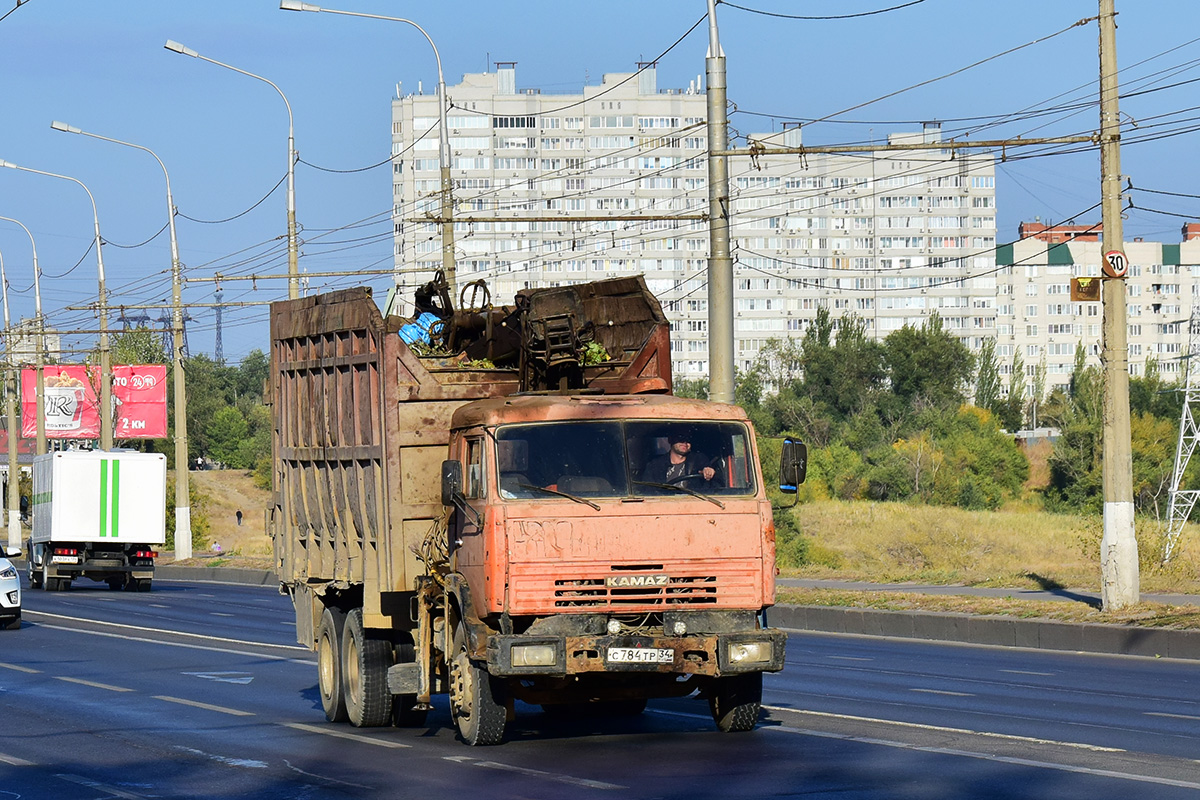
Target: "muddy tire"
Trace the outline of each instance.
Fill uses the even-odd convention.
[[[709,696],[710,711],[719,730],[723,732],[743,732],[752,730],[756,725],[760,713],[762,694],[762,673],[748,673],[717,678],[712,686]]]
[[[419,727],[425,725],[428,712],[424,709],[415,709],[416,701],[416,694],[394,695],[392,701],[392,725],[396,727]],[[416,652],[411,635],[403,631],[394,649],[396,663],[414,663],[416,659]]]
[[[449,667],[451,712],[461,736],[465,743],[474,746],[494,745],[503,742],[507,713],[505,705],[497,699],[498,692],[496,684],[484,666],[472,662],[468,655],[464,628],[460,625],[455,630]]]
[[[323,612],[317,635],[318,688],[326,719],[330,722],[345,722],[348,718],[342,685],[342,641],[346,614],[338,609],[327,607]]]
[[[356,727],[378,727],[389,723],[392,709],[392,699],[387,687],[387,672],[392,663],[392,645],[387,641],[368,637],[363,625],[362,609],[356,608],[348,613],[345,621],[342,645],[342,680],[346,711],[350,723]]]

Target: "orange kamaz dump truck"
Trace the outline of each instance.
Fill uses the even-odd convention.
[[[453,309],[444,282],[428,285],[413,319],[383,316],[365,288],[275,303],[271,307],[271,375],[268,398],[273,410],[275,470],[271,530],[280,582],[294,602],[298,641],[317,652],[321,700],[328,720],[362,726],[423,724],[434,693],[445,693],[461,738],[472,746],[500,743],[517,701],[564,713],[640,714],[648,699],[694,695],[706,700],[720,731],[749,731],[759,716],[763,673],[783,669],[786,635],[765,625],[765,610],[774,603],[775,549],[771,507],[765,493],[751,425],[738,407],[671,396],[669,325],[640,277],[522,292],[513,306],[496,306],[472,284],[472,308]],[[789,447],[784,470],[792,484],[802,479],[803,458]]]

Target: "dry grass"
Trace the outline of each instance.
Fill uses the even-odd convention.
[[[212,551],[195,554],[196,558],[178,563],[188,565],[219,566],[233,566],[261,569],[273,568],[272,544],[265,528],[265,513],[269,503],[269,492],[257,488],[249,474],[239,470],[189,471],[189,479],[203,496],[204,510],[210,521],[210,541],[221,545],[221,555]],[[238,509],[243,512],[242,525],[238,526],[236,516]]]
[[[791,511],[809,543],[809,558],[813,563],[799,569],[786,571],[789,576],[894,582],[915,582],[1027,588],[1066,587],[1099,590],[1099,545],[1103,526],[1100,518],[1049,514],[1026,507],[987,512],[890,503],[850,502],[830,500],[804,504]],[[1180,540],[1176,556],[1166,568],[1159,564],[1163,541],[1162,525],[1149,520],[1139,520],[1138,532],[1141,561],[1141,584],[1143,591],[1200,594],[1200,526],[1189,526]]]
[[[927,595],[898,592],[830,590],[826,589],[782,588],[778,591],[777,602],[784,604],[869,608],[878,610],[947,612],[977,615],[999,615],[1027,619],[1033,618],[1078,623],[1122,624],[1175,629],[1200,629],[1200,606],[1175,606],[1146,602],[1115,612],[1103,612],[1085,603],[1079,602],[1018,600],[1011,598],[984,598],[956,595]]]

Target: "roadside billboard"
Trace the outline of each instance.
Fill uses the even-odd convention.
[[[98,439],[100,432],[99,402],[100,370],[95,366],[54,364],[45,366],[45,400],[46,434],[48,438],[85,439]],[[143,439],[164,438],[168,435],[166,365],[118,365],[113,367],[112,397],[115,408],[114,439]],[[22,437],[32,438],[36,436],[36,370],[26,368],[21,374]]]

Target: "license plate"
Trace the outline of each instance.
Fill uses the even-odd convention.
[[[612,663],[669,664],[674,662],[674,650],[669,648],[641,648],[616,647],[607,649],[606,660]]]
[[[76,556],[63,556],[57,555],[52,557],[51,562],[57,564],[78,564],[80,559]]]

